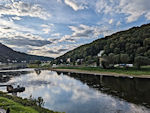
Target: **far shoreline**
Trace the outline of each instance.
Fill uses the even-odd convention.
[[[121,77],[136,78],[146,78],[150,79],[150,75],[135,75],[125,74],[121,73],[123,74],[112,72],[107,72],[93,71],[84,70],[78,69],[64,69],[58,68],[60,69],[54,68],[49,70],[63,73],[73,73],[82,74],[86,74],[100,76],[106,76],[117,77]]]

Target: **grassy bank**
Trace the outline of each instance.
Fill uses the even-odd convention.
[[[3,97],[0,97],[0,107],[4,109],[10,108],[11,109],[11,113],[20,113],[18,112],[25,113],[39,113],[37,111],[30,107],[28,107],[22,106],[22,105],[11,100]]]
[[[37,68],[44,69],[48,69],[52,66],[48,65],[42,65],[32,64],[28,64],[27,67],[30,68]]]
[[[57,113],[59,112],[54,112],[44,108],[37,105],[32,101],[28,99],[23,99],[19,97],[8,95],[6,93],[0,92],[0,108],[7,110],[5,109],[10,108],[11,113]]]
[[[126,68],[128,69],[123,68],[119,68],[109,69],[105,69],[98,67],[58,67],[55,69],[74,69],[84,71],[96,72],[103,73],[109,73],[107,74],[111,73],[116,74],[114,73],[119,74],[132,75],[136,75],[134,76],[139,75],[137,76],[142,75],[140,76],[145,75],[150,75],[150,66],[147,66],[143,67],[139,70],[138,70],[135,68]]]

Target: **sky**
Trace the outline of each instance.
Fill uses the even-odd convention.
[[[119,31],[128,29],[134,26],[141,26],[139,25],[150,23],[150,0],[0,0],[0,42],[14,49],[14,50],[24,52],[30,54],[36,55],[53,57],[55,58],[79,46],[84,44],[89,43],[95,40],[112,34]]]

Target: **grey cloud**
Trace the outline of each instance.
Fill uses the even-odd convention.
[[[73,32],[74,33],[70,36],[73,37],[84,37],[88,38],[93,37],[98,37],[101,33],[103,35],[107,32],[109,32],[108,28],[106,28],[95,26],[89,26],[81,24],[79,27],[71,26],[70,27]]]
[[[50,50],[46,52],[49,52],[47,53],[54,54],[59,54],[59,52],[51,50]]]
[[[16,38],[1,38],[1,42],[2,41],[7,44],[11,45],[22,46],[30,45],[31,46],[37,46],[39,47],[49,44],[53,43],[52,42],[45,40],[36,40],[24,38],[25,37],[20,38],[20,36],[17,40],[17,36]]]
[[[55,54],[61,54],[59,53],[69,50],[67,49],[60,49],[56,51],[51,50],[47,51],[48,53]]]
[[[70,26],[70,28],[73,32],[72,36],[70,37],[89,37],[90,35],[94,35],[95,31],[95,29],[96,28],[85,25],[81,24],[81,25],[77,27],[75,26]]]
[[[72,37],[88,37],[92,32],[93,34],[93,30],[92,29],[90,30],[85,30],[82,32],[75,33]]]
[[[51,50],[49,50],[37,49],[30,48],[30,51],[41,51],[41,53],[48,54],[57,54],[57,55],[61,53],[62,52]]]
[[[4,27],[6,28],[2,28],[5,29],[11,29],[11,27]]]
[[[81,24],[82,25],[76,26],[69,26],[69,28],[74,32],[70,35],[66,35],[64,36],[59,40],[56,42],[66,42],[64,41],[70,42],[74,42],[78,39],[83,38],[93,38],[93,37],[95,38],[99,36],[99,35],[103,35],[106,36],[111,34],[112,32],[111,30],[107,30],[110,28],[105,27],[91,26],[89,26]]]
[[[41,51],[43,53],[55,54],[59,54],[60,52],[52,50],[46,50],[42,48],[38,49],[30,48],[30,51]]]
[[[59,53],[69,50],[67,49],[58,49],[57,51],[51,50],[46,51],[47,53],[54,54],[61,54]]]
[[[66,41],[73,42],[75,42],[75,39],[71,38],[67,38],[69,39],[66,39]]]
[[[57,51],[62,52],[67,51],[69,49],[60,49]]]

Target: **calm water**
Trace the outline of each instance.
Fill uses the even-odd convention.
[[[125,78],[97,76],[93,75],[84,75],[63,73],[59,73],[46,70],[44,71],[37,71],[31,70],[26,69],[26,70],[10,71],[4,72],[6,71],[0,72],[0,84],[10,84],[15,86],[20,85],[26,87],[26,91],[17,95],[28,99],[31,94],[35,98],[39,97],[43,97],[45,103],[44,107],[52,110],[65,112],[68,113],[150,113],[150,80],[146,79]],[[0,90],[7,91],[1,87]]]

